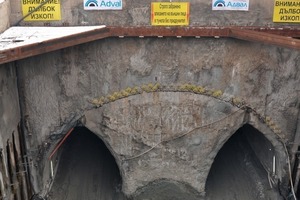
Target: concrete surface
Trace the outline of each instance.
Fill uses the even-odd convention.
[[[19,99],[17,85],[17,81],[16,72],[15,68],[13,64],[0,65],[0,125],[1,129],[0,140],[0,148],[3,149],[5,148],[5,144],[9,138],[11,138],[13,132],[17,130],[18,125],[20,121],[20,111],[18,99]]]
[[[260,164],[270,171],[272,164],[271,157],[276,156],[276,170],[273,187],[279,187],[283,196],[288,193],[286,156],[282,142],[288,145],[292,144],[297,125],[299,109],[300,71],[299,73],[300,55],[298,51],[250,42],[231,39],[193,38],[150,38],[146,39],[128,38],[123,39],[109,38],[18,61],[14,63],[19,69],[20,93],[26,140],[29,150],[30,167],[32,182],[35,192],[45,197],[50,189],[49,199],[101,198],[106,200],[113,199],[114,192],[113,180],[104,180],[117,174],[110,164],[102,166],[103,155],[100,147],[86,136],[69,144],[58,158],[59,164],[53,186],[51,177],[48,156],[60,139],[72,127],[84,125],[100,138],[113,156],[118,167],[122,181],[122,186],[118,188],[129,198],[138,200],[142,199],[161,198],[167,199],[184,198],[193,199],[226,197],[230,198],[249,197],[256,193],[275,199],[277,194],[269,190],[270,185]],[[150,0],[141,1],[137,0],[125,1],[123,11],[84,11],[82,0],[68,0],[61,2],[62,21],[26,22],[22,21],[21,25],[29,26],[110,25],[139,26],[150,25]],[[250,10],[246,12],[234,11],[211,11],[211,1],[201,0],[191,0],[190,26],[223,26],[232,25],[274,26],[283,25],[272,23],[273,1],[265,0],[250,0]],[[230,102],[203,95],[175,90],[138,94],[109,103],[97,109],[90,101],[97,97],[106,97],[127,88],[156,82],[168,87],[189,83],[202,86],[211,90],[218,89],[228,99],[243,99],[255,112],[249,113]],[[15,129],[20,117],[14,64],[0,65],[0,125],[1,129],[0,140],[2,147]],[[234,133],[245,124],[249,124],[259,131],[265,139],[261,143],[248,137],[243,150],[235,143],[219,154],[228,159],[214,166],[217,177],[209,177],[209,173],[219,151]],[[5,0],[0,3],[0,31],[22,19],[21,0]],[[249,163],[245,170],[238,171],[233,178],[248,177],[249,183],[240,179],[240,191],[235,197],[225,192],[236,186],[236,181],[231,181],[229,186],[223,181],[218,184],[214,179],[228,180],[230,170]],[[102,170],[91,170],[86,163],[93,165],[92,169],[105,169],[112,176],[105,177],[103,182],[92,179],[103,175]],[[242,150],[242,154],[236,154],[236,161],[228,156],[237,149]],[[95,155],[88,150],[98,149],[102,159],[97,160]],[[216,187],[223,188],[213,195],[210,189]],[[280,127],[281,133],[274,132],[275,127]],[[77,193],[78,188],[84,189],[85,193]],[[253,167],[257,178],[251,177]],[[272,122],[266,120],[265,116],[271,116]],[[102,196],[102,190],[106,190],[107,196]],[[252,155],[248,159],[244,160],[244,155]],[[226,163],[228,167],[220,169]],[[81,186],[81,180],[87,183]],[[72,150],[73,145],[80,145]],[[209,180],[206,188],[207,176]]]
[[[1,18],[0,25],[0,33],[4,32],[6,29],[10,27],[10,16],[11,12],[10,1],[8,0],[0,0],[0,20]]]
[[[3,198],[9,198],[11,192],[10,187],[8,159],[7,155],[9,154],[7,147],[8,143],[13,143],[13,133],[17,141],[18,136],[18,125],[20,122],[20,116],[19,99],[17,85],[16,69],[13,64],[0,65],[0,128],[1,126],[0,133],[0,192]]]
[[[23,86],[22,94],[26,116],[27,132],[33,135],[29,141],[33,150],[40,144],[48,143],[51,147],[43,148],[37,157],[43,160],[48,156],[59,137],[77,124],[83,124],[93,132],[102,138],[116,160],[123,180],[122,191],[129,197],[138,196],[141,188],[147,194],[147,186],[156,181],[161,180],[172,183],[189,186],[195,190],[197,195],[205,196],[205,184],[211,165],[222,145],[242,126],[247,122],[260,131],[274,147],[274,154],[278,157],[277,178],[285,191],[287,174],[284,149],[279,137],[291,142],[296,129],[298,110],[299,71],[297,67],[300,63],[299,52],[287,49],[230,39],[196,39],[188,38],[138,39],[127,38],[123,39],[106,39],[19,61],[20,81]],[[237,111],[237,107],[228,102],[221,101],[211,97],[178,91],[144,93],[115,101],[97,109],[90,103],[91,99],[112,94],[128,87],[141,86],[150,82],[168,86],[190,83],[212,89],[219,89],[224,92],[224,97],[240,97],[259,113],[271,117],[275,124],[283,130],[278,137],[267,125],[254,115]],[[47,161],[36,169],[35,181],[38,190],[43,191],[48,189],[49,169]],[[189,135],[175,141],[159,144],[165,139],[176,137],[194,129]],[[213,125],[197,130],[197,126],[213,123]],[[142,154],[152,148],[152,150],[136,159],[126,159]],[[265,159],[263,152],[258,159]]]
[[[17,80],[15,68],[12,64],[9,64],[0,66],[0,125],[1,129],[0,140],[0,148],[5,150],[7,140],[12,138],[12,133],[17,130],[20,119],[20,111],[18,99],[19,99],[17,85]]]
[[[151,4],[152,0],[135,0],[129,1],[123,0],[123,10],[105,11],[91,11],[83,9],[83,1],[79,0],[69,0],[65,1],[61,1],[61,13],[62,19],[58,21],[22,21],[19,25],[30,25],[28,26],[37,25],[54,26],[97,25],[101,24],[110,25],[143,26],[150,25],[150,20]],[[266,0],[254,0],[250,1],[249,11],[212,11],[212,1],[200,0],[190,0],[190,26],[217,26],[240,25],[240,26],[249,25],[257,26],[258,25],[263,26],[278,25],[272,22],[274,1]],[[11,23],[14,24],[22,18],[21,1],[13,0],[12,2]]]

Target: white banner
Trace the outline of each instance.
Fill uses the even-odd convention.
[[[122,10],[122,0],[84,0],[84,10]]]
[[[249,0],[212,0],[212,10],[235,10],[248,11],[249,9]]]

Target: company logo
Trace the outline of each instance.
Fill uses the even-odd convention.
[[[122,2],[120,0],[110,1],[106,1],[102,0],[100,4],[100,7],[106,7],[111,8],[109,7],[114,8],[114,7],[117,8],[121,8],[122,6]]]
[[[225,1],[221,0],[217,0],[216,2],[215,0],[214,7],[225,7],[226,5],[225,6]]]
[[[239,10],[248,11],[249,5],[249,0],[212,0],[212,9],[215,10]]]
[[[87,10],[122,10],[122,0],[84,0],[83,3],[84,9]]]
[[[97,7],[98,6],[98,2],[95,0],[89,0],[85,3],[85,7]]]

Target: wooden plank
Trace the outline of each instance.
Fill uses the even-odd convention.
[[[13,142],[14,154],[16,166],[16,171],[18,183],[19,191],[20,189],[21,199],[28,199],[27,189],[25,173],[26,173],[23,163],[22,159],[20,139],[19,136],[20,134],[18,129],[17,135],[13,133]]]
[[[11,187],[12,196],[14,197],[13,200],[21,200],[21,192],[19,187],[19,183],[17,177],[16,168],[17,170],[16,162],[14,154],[13,142],[12,144],[9,140],[7,143],[7,150],[8,158],[9,165],[8,165],[10,169],[9,170],[10,181]]]
[[[28,161],[26,153],[27,152],[26,147],[26,142],[24,137],[24,133],[21,125],[19,123],[18,128],[18,132],[17,130],[19,140],[18,142],[20,146],[19,145],[21,157],[20,163],[21,161],[20,167],[22,178],[22,190],[24,199],[29,199],[29,197],[33,195],[33,192],[31,187],[29,170]]]

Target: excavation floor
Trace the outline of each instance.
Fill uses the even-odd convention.
[[[228,140],[228,141],[219,152],[212,166],[206,185],[206,190],[207,200],[278,200],[282,198],[274,187],[271,188],[269,181],[267,172],[259,161],[247,140],[245,135],[238,133]]]

